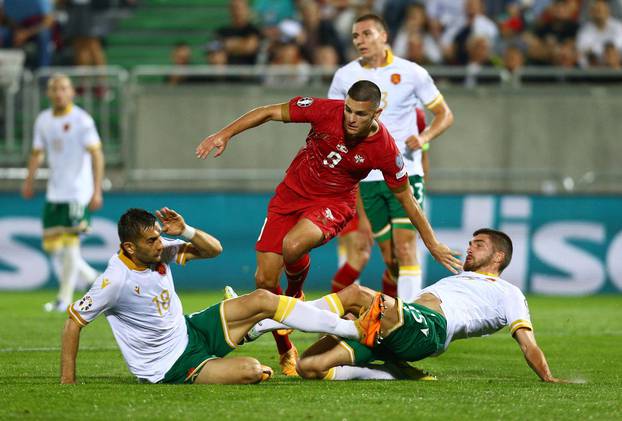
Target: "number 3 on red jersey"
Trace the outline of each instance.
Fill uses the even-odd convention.
[[[326,159],[323,160],[323,164],[329,167],[330,168],[334,168],[342,159],[341,155],[337,152],[336,151],[332,151],[327,155]]]

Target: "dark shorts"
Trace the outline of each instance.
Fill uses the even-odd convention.
[[[389,240],[392,235],[392,229],[401,229],[416,230],[410,221],[402,205],[395,197],[384,181],[373,181],[371,182],[361,182],[359,185],[361,196],[366,213],[369,219],[374,237],[378,242]],[[413,195],[416,201],[423,207],[423,200],[425,191],[423,177],[417,175],[409,177],[409,181]]]
[[[200,312],[194,313],[185,317],[188,334],[188,344],[182,354],[165,375],[161,383],[193,383],[206,362],[212,359],[224,357],[237,347],[231,341],[228,335],[221,302],[210,307]]]
[[[285,185],[281,183],[276,190],[275,196],[271,199],[268,209],[268,213],[256,244],[256,251],[261,252],[270,252],[282,254],[283,239],[302,217],[308,219],[320,229],[324,235],[324,243],[328,242],[341,231],[354,214],[354,207],[346,201],[332,199],[318,198],[312,199],[303,197]]]
[[[373,348],[365,346],[354,340],[343,340],[342,342],[351,351],[354,364],[358,365],[367,363],[375,360],[390,361],[417,361],[443,351],[446,338],[446,332],[447,322],[444,316],[424,306],[415,303],[406,304],[399,300],[397,302],[403,318],[403,323],[383,340],[381,344]]]

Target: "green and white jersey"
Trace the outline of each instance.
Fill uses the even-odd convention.
[[[34,131],[33,149],[45,151],[50,171],[47,187],[47,201],[54,203],[67,203],[76,202],[82,205],[88,204],[93,194],[93,177],[91,155],[87,149],[100,144],[100,138],[97,132],[94,121],[88,113],[76,105],[72,105],[70,110],[62,115],[55,116],[50,108],[40,113],[35,122]]]
[[[506,326],[510,326],[510,333],[514,334],[516,330],[523,327],[532,329],[531,321],[526,299],[518,287],[498,277],[475,272],[462,272],[461,274],[444,278],[422,290],[419,294],[431,293],[441,300],[441,307],[447,320],[447,338],[445,344],[445,350],[453,340],[492,334]]]
[[[82,298],[68,307],[67,311],[72,319],[81,326],[85,326],[104,312],[130,372],[138,378],[154,383],[160,381],[184,351],[188,342],[187,328],[180,299],[176,293],[169,263],[173,261],[179,264],[185,264],[185,254],[188,244],[183,241],[162,238],[164,245],[162,256],[162,263],[149,267],[139,267],[121,251],[110,259],[105,271]]]
[[[407,138],[414,134],[418,134],[417,120],[415,108],[422,104],[429,108],[434,106],[444,99],[428,72],[422,67],[413,62],[394,56],[388,49],[386,65],[375,68],[363,66],[359,60],[353,61],[337,70],[329,87],[328,98],[333,99],[343,99],[347,96],[347,92],[354,83],[360,80],[370,80],[379,86],[382,94],[381,106],[383,110],[380,116],[381,122],[388,128],[404,158],[405,168],[409,175],[423,175],[423,168],[421,162],[421,150],[413,151],[407,148],[405,142]],[[381,172],[373,169],[362,182],[383,180]]]

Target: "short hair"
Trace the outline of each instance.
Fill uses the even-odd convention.
[[[368,80],[359,80],[351,86],[346,95],[356,101],[365,102],[369,101],[373,103],[376,109],[380,104],[381,97],[381,93],[379,87],[374,83]]]
[[[384,19],[381,17],[377,15],[370,13],[362,15],[355,19],[354,24],[359,23],[365,21],[372,21],[376,24],[378,28],[388,33],[388,26]]]
[[[510,263],[512,258],[513,250],[513,246],[511,238],[505,233],[501,231],[496,230],[489,228],[482,228],[477,230],[473,233],[473,237],[480,234],[488,235],[491,239],[493,245],[494,251],[499,251],[503,252],[505,256],[499,267],[499,273],[503,272],[503,271]]]
[[[143,209],[135,208],[130,208],[121,216],[118,222],[118,234],[121,244],[128,241],[132,242],[136,241],[144,231],[154,226],[156,222],[156,217],[151,213]]]
[[[47,86],[49,88],[50,88],[58,81],[63,80],[67,80],[70,86],[73,87],[73,85],[71,79],[67,74],[63,73],[55,73],[51,75],[52,76],[48,79]]]

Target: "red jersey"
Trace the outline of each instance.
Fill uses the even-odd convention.
[[[388,187],[397,187],[407,182],[408,175],[404,167],[402,157],[393,138],[385,127],[379,122],[379,129],[376,134],[361,140],[346,142],[343,124],[344,116],[344,100],[334,100],[304,97],[295,97],[288,103],[291,122],[307,122],[311,124],[311,129],[307,136],[306,145],[298,153],[287,170],[283,183],[303,197],[327,199],[333,197],[338,200],[346,200],[354,204],[357,184],[373,169],[381,170]]]

